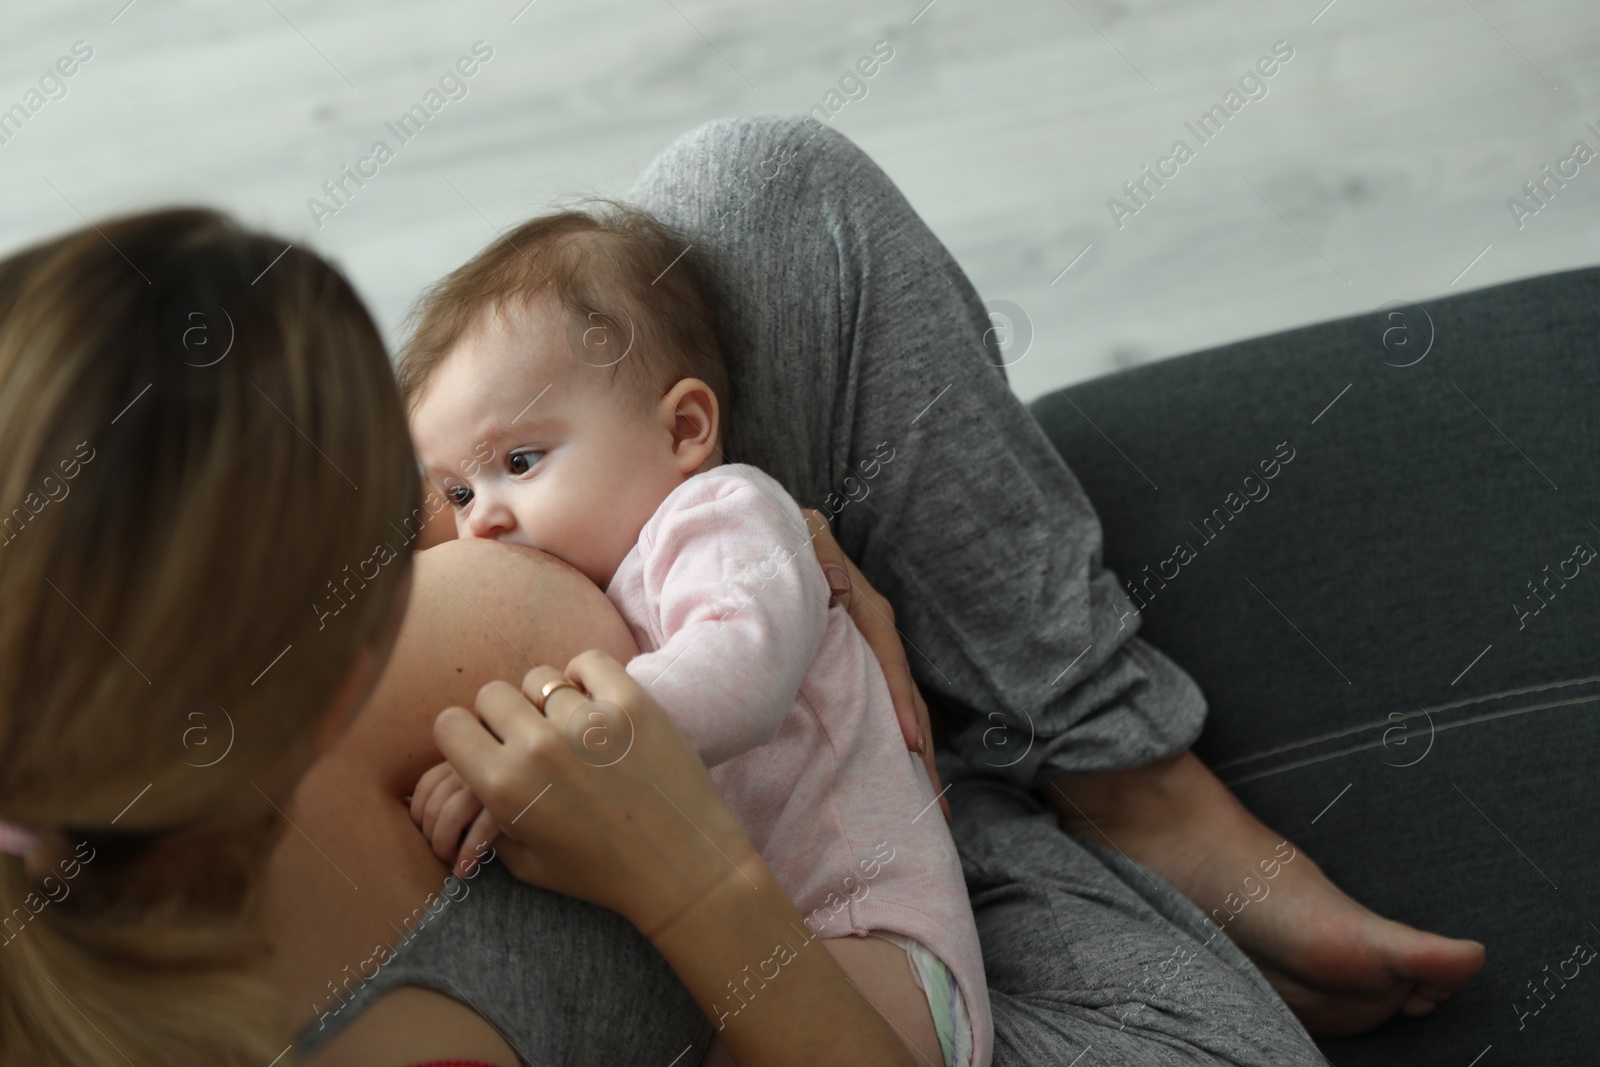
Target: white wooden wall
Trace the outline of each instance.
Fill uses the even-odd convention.
[[[1278,0],[1085,0],[742,3],[714,0],[479,0],[465,2],[100,0],[0,7],[0,110],[28,102],[43,73],[82,40],[94,53],[0,148],[0,249],[112,212],[176,201],[207,201],[323,250],[346,265],[391,332],[420,286],[462,260],[507,225],[572,192],[618,193],[677,132],[713,115],[802,111],[817,103],[876,41],[889,40],[896,55],[833,120],[883,165],[989,298],[1018,306],[1032,324],[1032,347],[1009,371],[1024,399],[1112,369],[1286,327],[1600,260],[1600,160],[1584,166],[1519,228],[1506,202],[1583,142],[1600,153],[1600,6],[1589,0]],[[305,203],[481,39],[495,51],[454,99],[319,230]],[[1295,52],[1209,144],[1187,129],[1280,40]],[[1133,215],[1115,224],[1106,202],[1185,137],[1197,152]]]

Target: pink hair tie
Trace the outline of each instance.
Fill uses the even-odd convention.
[[[37,846],[38,838],[36,834],[14,823],[0,819],[0,853],[26,858]]]

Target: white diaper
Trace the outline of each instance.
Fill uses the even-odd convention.
[[[959,988],[947,966],[922,943],[906,936],[875,929],[873,934],[901,947],[910,959],[914,976],[927,998],[941,1046],[945,1067],[969,1067],[972,1042],[970,1023]]]

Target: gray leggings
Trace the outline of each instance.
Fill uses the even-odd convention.
[[[735,361],[731,448],[834,517],[838,539],[894,606],[920,686],[952,713],[951,751],[941,755],[992,994],[997,1064],[1233,1064],[1592,1063],[1600,1043],[1600,977],[1589,973],[1600,938],[1593,761],[1600,741],[1600,586],[1590,562],[1600,539],[1600,267],[1542,277],[1263,337],[1074,386],[1025,409],[1008,390],[989,315],[958,266],[882,172],[842,135],[792,118],[715,121],[680,138],[647,171],[631,195],[686,231],[703,258]],[[1171,886],[1116,854],[1066,835],[1024,788],[1083,771],[1141,765],[1192,745],[1259,817],[1303,848],[1347,891],[1385,916],[1488,946],[1485,971],[1425,1020],[1395,1020],[1361,1037],[1313,1044],[1251,963]],[[1136,583],[1137,603],[1118,589],[1112,573]],[[896,458],[874,469],[869,458],[886,446]]]
[[[653,162],[628,196],[688,235],[713,300],[732,371],[728,457],[765,468],[799,500],[830,513],[836,537],[894,608],[918,680],[931,702],[953,711],[950,748],[941,758],[990,981],[998,1066],[1070,1063],[1093,1046],[1085,1064],[1321,1063],[1316,1047],[1258,972],[1226,936],[1201,939],[1203,915],[1171,887],[1129,862],[1062,833],[1027,788],[1086,771],[1137,766],[1186,749],[1199,733],[1207,710],[1197,685],[1170,660],[1134,634],[1141,622],[1101,561],[1100,523],[1077,481],[1035,419],[1009,389],[991,317],[965,275],[883,172],[842,134],[791,118],[741,118],[711,122],[680,137]]]

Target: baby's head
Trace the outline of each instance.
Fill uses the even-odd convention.
[[[454,509],[459,536],[496,539],[538,548],[563,559],[604,589],[651,515],[677,484],[721,461],[722,425],[727,404],[727,376],[711,310],[693,276],[687,242],[640,209],[604,202],[595,213],[571,211],[545,216],[523,224],[438,283],[413,311],[413,327],[397,370],[420,460],[428,478]]]

